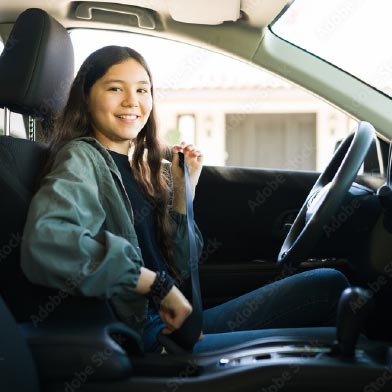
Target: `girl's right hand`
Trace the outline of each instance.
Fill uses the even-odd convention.
[[[169,334],[180,328],[183,323],[187,317],[191,314],[192,310],[192,306],[186,298],[176,286],[173,286],[169,292],[163,299],[160,304],[159,315],[162,321],[166,324],[166,328],[162,329],[162,334]]]

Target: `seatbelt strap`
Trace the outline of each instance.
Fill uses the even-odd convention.
[[[202,301],[201,296],[198,266],[198,257],[196,243],[195,227],[193,207],[192,192],[188,168],[184,160],[184,155],[179,152],[180,164],[183,167],[185,180],[186,206],[189,244],[189,260],[190,272],[189,276],[185,277],[180,287],[185,296],[190,300],[193,310],[181,327],[181,328],[169,335],[160,334],[158,339],[166,348],[169,352],[180,353],[186,351],[192,351],[193,346],[198,340],[202,330],[203,316]]]

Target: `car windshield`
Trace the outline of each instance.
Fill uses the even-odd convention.
[[[330,0],[326,1],[304,0],[295,0],[291,5],[272,26],[273,32],[282,38],[333,64],[388,95],[392,97],[392,56],[389,51],[392,32],[391,18],[392,4],[391,0]]]

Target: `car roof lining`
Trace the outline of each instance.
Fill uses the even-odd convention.
[[[9,2],[9,0],[0,0],[2,12],[0,16],[0,23],[14,22],[19,14],[26,9],[33,7],[40,8],[46,11],[67,28],[72,27],[70,24],[72,17],[70,13],[75,6],[76,2],[68,0],[58,0],[54,1],[40,0],[20,0],[17,2]],[[241,0],[241,11],[246,17],[247,23],[251,26],[259,28],[265,27],[274,20],[281,10],[288,2],[288,0],[276,0],[272,2],[269,0]],[[135,1],[129,0],[117,0],[112,4],[132,5],[154,10],[166,20],[171,18],[168,5],[167,0],[139,0]],[[94,3],[109,3],[108,1],[100,0],[94,0]],[[87,3],[92,1],[83,1],[76,4]]]
[[[275,18],[286,4],[287,0],[277,0],[273,2],[265,0],[241,0],[241,7],[243,17],[235,22],[225,22],[219,25],[202,25],[177,22],[171,18],[166,0],[140,0],[136,1],[128,0],[121,0],[111,4],[144,6],[157,12],[156,17],[157,28],[153,30],[148,30],[119,23],[118,13],[106,13],[103,20],[101,15],[90,20],[76,19],[75,14],[76,6],[82,3],[109,3],[102,0],[79,2],[74,2],[67,0],[59,0],[55,1],[39,0],[32,1],[21,0],[13,4],[6,0],[0,0],[2,12],[0,16],[0,35],[5,43],[12,27],[12,23],[22,11],[30,7],[42,8],[68,29],[77,28],[87,28],[122,31],[152,35],[177,40],[198,46],[202,43],[204,47],[247,60],[251,60],[262,36],[264,27]]]

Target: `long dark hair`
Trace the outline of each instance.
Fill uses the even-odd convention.
[[[104,76],[110,67],[130,59],[136,60],[146,71],[150,79],[152,99],[154,97],[153,82],[150,70],[144,58],[136,51],[128,47],[112,46],[106,46],[90,54],[81,67],[71,87],[68,100],[62,113],[55,123],[55,128],[50,141],[50,153],[47,168],[49,170],[58,151],[64,144],[76,138],[86,136],[94,136],[87,104],[87,98],[92,87],[98,79]],[[169,187],[163,175],[162,158],[167,155],[168,148],[160,144],[157,135],[157,129],[154,108],[154,104],[149,117],[143,128],[132,142],[134,147],[131,163],[135,178],[144,193],[155,208],[157,221],[156,222],[157,237],[160,249],[170,271],[176,275],[177,271],[173,263],[172,244],[170,240],[172,230],[169,219]]]

